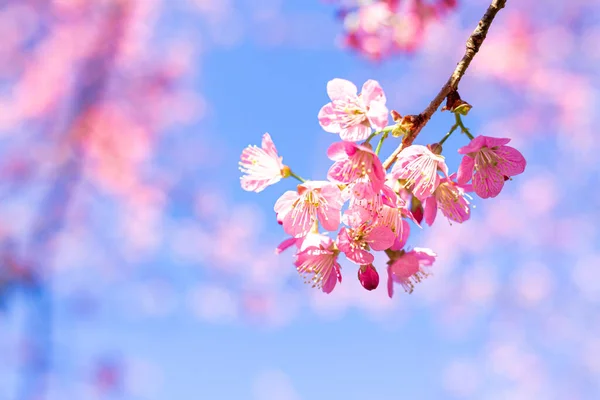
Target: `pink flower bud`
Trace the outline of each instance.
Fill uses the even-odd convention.
[[[362,286],[366,289],[370,291],[376,289],[379,283],[379,275],[375,267],[371,264],[366,265],[362,265],[358,272],[358,278]]]

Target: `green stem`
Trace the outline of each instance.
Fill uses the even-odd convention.
[[[468,128],[466,128],[459,113],[455,113],[456,124],[460,127],[462,132],[471,140],[475,139],[474,138],[474,137],[470,132]]]
[[[299,181],[303,183],[307,181],[306,180],[293,172],[290,171],[290,176],[293,177]]]
[[[375,150],[375,154],[378,155],[381,149],[383,143],[386,138],[387,138],[388,134],[389,133],[385,132],[380,139],[377,146]]]
[[[363,144],[368,144],[370,141],[372,139],[379,133],[375,132],[373,133],[367,138]]]
[[[368,144],[372,138],[373,139],[376,136],[382,134],[386,134],[392,131],[396,125],[390,125],[378,131],[373,132],[366,140],[363,144]]]
[[[451,128],[449,131],[438,143],[441,145],[447,140],[458,127],[459,126],[456,122]]]

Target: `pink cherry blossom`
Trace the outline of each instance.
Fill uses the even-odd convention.
[[[287,191],[278,199],[274,207],[278,221],[281,221],[285,232],[295,237],[301,237],[306,235],[317,221],[322,225],[324,229],[331,231],[337,230],[340,223],[341,215],[341,208],[343,204],[340,190],[335,184],[325,181],[308,181],[297,186],[297,191]]]
[[[296,245],[296,247],[300,248],[303,242],[304,238],[298,238],[292,237],[287,239],[286,239],[278,245],[276,249],[275,250],[275,254],[279,254],[291,247],[291,246]]]
[[[388,117],[388,110],[385,104],[386,100],[385,94],[377,81],[369,80],[364,83],[361,94],[357,94],[357,88],[353,83],[343,79],[336,78],[328,82],[327,89],[331,102],[322,107],[318,115],[319,123],[326,132],[339,133],[341,140],[354,142],[366,139],[372,132],[372,128],[382,129],[387,125]]]
[[[425,248],[415,248],[408,252],[404,252],[399,255],[395,259],[388,262],[388,280],[387,284],[389,297],[392,297],[394,292],[393,283],[400,283],[407,293],[412,293],[415,284],[418,283],[430,275],[424,268],[431,266],[434,262],[437,256],[432,250]]]
[[[280,181],[284,174],[284,166],[282,162],[283,157],[279,157],[275,146],[269,134],[265,133],[262,139],[262,148],[252,145],[243,150],[239,164],[241,171],[246,175],[241,177],[241,185],[243,189],[247,191],[260,192],[267,187]]]
[[[481,135],[473,139],[468,145],[463,147],[458,150],[459,153],[464,155],[458,170],[457,177],[458,184],[466,184],[472,177],[473,183],[473,188],[476,194],[482,198],[492,198],[497,196],[503,188],[505,180],[513,176],[523,173],[526,166],[526,160],[520,152],[512,147],[505,145],[511,141],[507,138],[494,138]]]
[[[337,283],[342,281],[341,268],[337,260],[340,251],[335,248],[335,242],[327,236],[320,234],[308,234],[302,245],[297,257],[295,264],[298,272],[306,278],[305,282],[310,283],[315,287],[322,289],[323,292],[330,293],[334,288]]]
[[[420,145],[411,145],[400,152],[397,162],[394,165],[391,172],[392,178],[399,179],[406,181],[404,185],[407,189],[411,190],[417,199],[422,200],[432,195],[439,184],[441,178],[437,171],[441,171],[446,177],[448,174],[448,169],[446,165],[444,157],[433,153],[428,147]]]
[[[375,154],[370,146],[360,145],[349,142],[338,142],[331,145],[327,152],[328,157],[336,162],[329,168],[328,177],[331,181],[350,185],[353,195],[359,199],[372,197],[382,189],[385,181],[385,172],[379,157]]]
[[[361,284],[365,289],[370,291],[376,289],[379,283],[379,275],[372,263],[367,265],[361,265],[358,271],[358,278]]]
[[[398,195],[394,200],[394,204],[384,204],[381,206],[377,216],[377,224],[380,225],[389,227],[394,234],[394,242],[391,247],[392,250],[399,250],[403,248],[410,234],[410,226],[405,218],[414,219],[407,207],[407,202]]]
[[[337,245],[340,251],[344,252],[347,258],[351,261],[360,265],[372,263],[374,261],[374,257],[370,252],[371,249],[377,251],[385,250],[392,246],[395,236],[391,229],[385,226],[375,226],[364,223],[359,226],[354,228],[349,228],[343,227],[338,234]]]
[[[395,192],[386,185],[383,185],[381,191],[372,196],[367,198],[359,198],[355,196],[347,188],[344,192],[344,196],[349,200],[349,207],[345,212],[342,222],[351,227],[356,227],[364,223],[374,223],[378,219],[384,205],[391,207],[395,207],[397,200],[397,196]]]
[[[438,186],[433,195],[424,200],[423,204],[424,208],[424,217],[427,224],[431,226],[434,222],[437,214],[437,210],[440,209],[443,215],[447,217],[449,220],[461,223],[469,219],[470,215],[470,211],[469,202],[466,197],[466,191],[471,191],[471,185],[460,185],[453,181],[455,173],[448,178],[442,178]]]

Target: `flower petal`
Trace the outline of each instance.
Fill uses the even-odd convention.
[[[386,101],[386,97],[382,88],[378,82],[374,80],[370,79],[363,84],[361,91],[361,96],[363,101],[366,106],[370,106],[370,102],[379,102],[385,105]]]
[[[349,97],[357,97],[357,87],[351,82],[344,79],[336,78],[327,82],[327,91],[328,95],[332,101],[337,100],[343,100]]]
[[[500,146],[495,152],[503,161],[498,164],[498,168],[502,174],[510,177],[513,176],[518,175],[524,172],[526,165],[526,160],[520,152],[514,148],[509,146]]]
[[[395,238],[393,231],[387,226],[375,226],[369,233],[366,238],[366,240],[371,248],[376,251],[381,251],[385,250],[389,248],[393,245]]]
[[[322,128],[327,132],[332,133],[339,133],[342,129],[340,125],[335,111],[332,103],[328,103],[320,109],[318,116],[319,123]]]
[[[486,137],[480,135],[471,140],[471,142],[467,145],[463,147],[461,147],[458,151],[459,154],[466,154],[478,151],[479,150],[486,144]]]
[[[366,114],[369,121],[372,127],[376,129],[382,129],[386,127],[389,119],[388,114],[388,109],[383,102],[378,101],[374,101],[370,103],[369,109]]]
[[[424,218],[427,224],[430,226],[433,224],[436,218],[437,212],[438,207],[436,198],[434,196],[430,196],[424,200],[423,204],[424,208]]]
[[[473,179],[473,187],[476,194],[483,199],[496,197],[501,191],[504,185],[504,177],[497,169],[489,168],[484,171],[479,171],[474,174]]]
[[[372,132],[372,128],[371,127],[361,123],[361,124],[354,125],[347,128],[342,128],[340,131],[340,138],[345,141],[355,142],[358,141],[365,140],[369,137]]]
[[[465,155],[462,159],[458,169],[456,178],[458,184],[463,185],[468,183],[472,179],[474,166],[475,162],[474,158],[467,155]]]

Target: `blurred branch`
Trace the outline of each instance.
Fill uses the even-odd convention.
[[[120,41],[127,23],[128,9],[125,3],[116,3],[108,9],[105,24],[99,26],[97,41],[94,45],[95,53],[82,63],[79,78],[80,84],[72,102],[71,116],[66,120],[70,121],[66,129],[68,147],[66,152],[62,145],[57,145],[57,151],[61,153],[62,162],[57,169],[55,177],[40,207],[36,221],[31,233],[28,254],[35,258],[32,271],[36,276],[32,290],[32,309],[29,326],[30,333],[26,344],[28,348],[28,355],[23,371],[23,380],[19,399],[44,399],[47,388],[46,381],[51,363],[52,343],[52,303],[50,273],[50,268],[39,268],[42,263],[47,266],[50,262],[51,257],[48,246],[53,246],[57,235],[63,228],[69,204],[72,204],[75,185],[80,179],[82,171],[83,155],[79,141],[80,135],[72,135],[73,130],[82,129],[77,123],[78,117],[102,100],[119,48]],[[107,38],[107,32],[111,37]]]
[[[448,80],[428,106],[421,114],[417,115],[412,129],[403,137],[402,142],[386,160],[383,164],[384,169],[389,168],[394,162],[401,151],[412,144],[422,129],[427,123],[443,102],[452,92],[456,91],[462,78],[474,57],[479,50],[487,35],[489,29],[496,15],[501,9],[505,7],[507,0],[493,0],[476,28],[466,42],[466,52]]]

